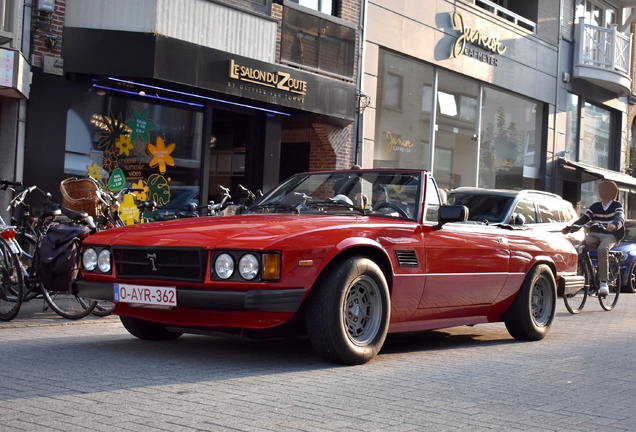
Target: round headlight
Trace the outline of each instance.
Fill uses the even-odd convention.
[[[84,250],[82,257],[82,264],[84,269],[88,271],[92,271],[96,268],[97,264],[97,255],[96,251],[92,248],[88,248]]]
[[[109,249],[103,249],[99,254],[97,258],[97,264],[100,270],[104,273],[110,273],[111,269],[111,253]]]
[[[252,280],[257,276],[259,268],[259,264],[258,260],[254,255],[250,254],[246,254],[241,257],[239,264],[239,270],[240,274],[244,279],[248,280]]]
[[[224,253],[219,255],[216,259],[214,267],[215,267],[215,271],[218,277],[222,279],[228,279],[233,275],[234,271],[234,262],[232,256],[226,253]]]

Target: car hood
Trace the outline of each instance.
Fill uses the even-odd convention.
[[[92,235],[84,241],[84,244],[133,246],[177,246],[182,247],[191,246],[204,247],[212,249],[219,246],[226,248],[245,248],[256,249],[273,247],[283,240],[287,244],[299,241],[299,236],[306,236],[319,231],[329,230],[335,237],[339,231],[345,237],[354,225],[359,230],[360,224],[370,223],[369,218],[360,216],[344,216],[262,215],[242,215],[244,216],[191,218],[162,222],[156,222],[108,230]],[[384,219],[380,221],[383,225],[414,224],[416,222],[400,221],[388,221]]]

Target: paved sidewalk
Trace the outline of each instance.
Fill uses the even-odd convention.
[[[94,324],[120,322],[118,317],[112,315],[105,317],[96,316],[91,314],[84,318],[77,320],[69,320],[58,315],[48,307],[44,299],[39,298],[24,302],[17,317],[9,322],[0,321],[0,329],[7,328],[35,327],[40,326],[72,325],[85,324]]]

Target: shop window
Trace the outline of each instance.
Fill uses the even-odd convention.
[[[138,200],[154,200],[160,207],[168,204],[176,194],[172,192],[185,187],[198,190],[200,185],[201,151],[201,139],[203,120],[203,113],[169,106],[158,105],[115,97],[96,95],[74,106],[67,114],[66,154],[64,172],[70,176],[90,176],[100,180],[109,190],[116,192],[127,186],[145,190],[136,194]],[[133,212],[136,208],[133,201],[125,206],[127,212]],[[131,217],[125,220],[132,224],[134,217],[133,213],[125,213]]]
[[[384,93],[384,106],[395,109],[402,109],[402,99],[403,77],[401,76],[390,73],[387,73],[385,80]]]
[[[583,149],[581,161],[588,164],[602,168],[611,169],[610,163],[611,143],[612,138],[611,133],[613,122],[613,117],[610,111],[589,103],[585,102],[584,106],[583,127]]]
[[[434,68],[411,58],[390,52],[381,50],[379,60],[377,99],[376,134],[373,158],[374,167],[397,167],[417,169],[431,169],[428,159],[430,151],[429,144]]]
[[[574,94],[568,93],[567,98],[566,121],[566,139],[564,156],[568,159],[578,161],[579,145],[578,146],[579,138],[579,133],[578,135],[580,114],[579,105],[579,96]]]
[[[419,61],[380,49],[378,75],[376,129],[373,157],[375,167],[394,167],[432,170],[439,187],[450,189],[461,186],[478,186],[492,188],[537,188],[542,160],[541,135],[544,106],[534,101],[488,87],[464,76],[440,69],[437,74],[438,81],[434,84],[435,68]],[[437,124],[432,125],[433,88],[437,88],[436,103]],[[434,158],[430,160],[432,141]]]
[[[439,76],[437,97],[438,101],[437,112],[437,129],[435,143],[433,171],[437,182],[441,187],[450,189],[461,186],[475,186],[477,151],[477,142],[475,138],[476,124],[476,116],[475,107],[479,92],[479,86],[477,82],[465,78],[457,74],[444,71],[439,71]],[[475,100],[475,106],[471,107],[470,99]]]
[[[281,42],[281,61],[290,65],[305,68],[310,70],[319,71],[339,77],[349,79],[353,79],[354,64],[356,55],[355,48],[356,30],[355,25],[324,15],[319,16],[293,7],[287,3],[283,10]]]
[[[481,129],[479,186],[483,187],[512,189],[517,188],[534,188],[539,175],[540,159],[540,152],[536,151],[528,152],[527,149],[535,149],[540,148],[539,136],[533,132],[540,129],[542,106],[528,100],[484,86],[482,112]]]
[[[504,19],[533,32],[536,32],[536,23],[538,19],[538,0],[474,0],[475,5],[484,9]]]

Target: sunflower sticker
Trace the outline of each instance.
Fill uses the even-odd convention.
[[[149,163],[149,166],[152,168],[158,166],[161,174],[165,174],[166,170],[166,165],[174,166],[175,162],[171,155],[175,148],[176,144],[172,143],[166,147],[164,141],[161,137],[157,137],[156,144],[157,145],[149,144],[147,145],[148,151],[153,157]]]

